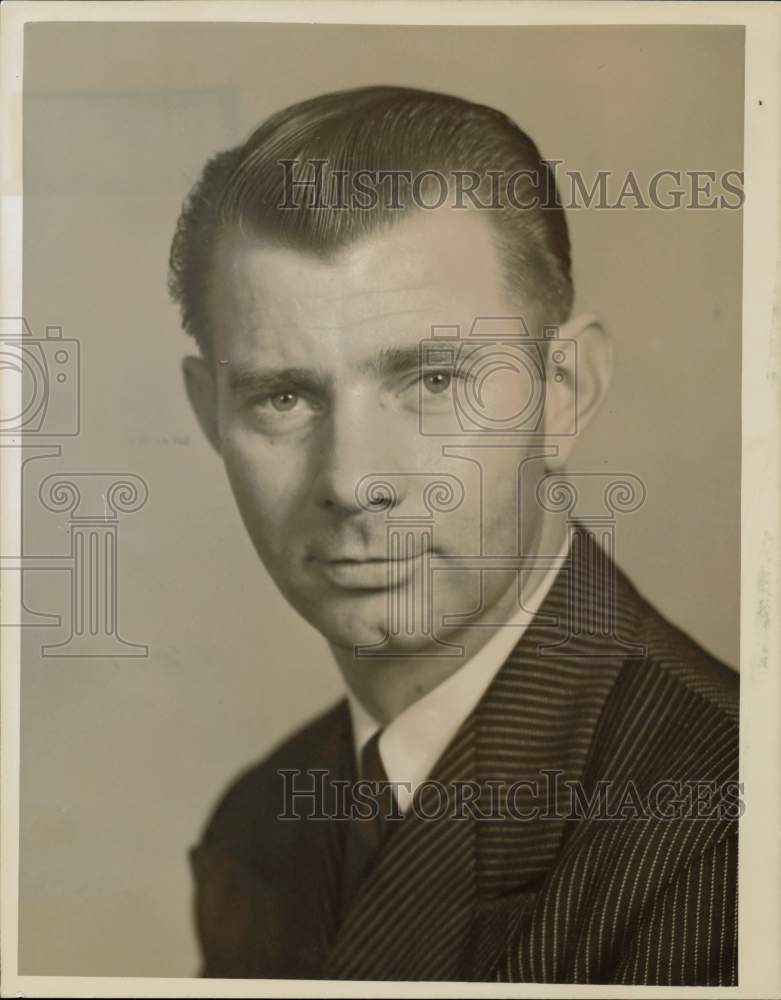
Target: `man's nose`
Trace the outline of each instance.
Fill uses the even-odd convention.
[[[365,498],[361,499],[359,486],[368,476],[382,478],[383,474],[396,474],[401,470],[401,460],[404,444],[377,396],[367,393],[354,393],[349,399],[334,405],[318,436],[314,487],[315,499],[319,506],[348,513],[364,512],[368,509]],[[406,494],[403,477],[396,477],[394,489],[383,494],[381,489],[371,491],[369,503],[376,502],[378,511],[400,504]],[[408,465],[412,456],[407,455]]]

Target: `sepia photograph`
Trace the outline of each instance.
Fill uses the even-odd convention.
[[[228,4],[60,4],[10,4],[3,17],[24,44],[16,102],[3,101],[19,142],[5,174],[1,349],[3,380],[3,995],[356,996],[456,995],[490,983],[497,996],[629,995],[635,987],[689,988],[694,996],[778,996],[778,656],[778,316],[778,38],[771,5],[737,5],[517,4],[334,5]]]

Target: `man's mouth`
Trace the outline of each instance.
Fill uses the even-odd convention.
[[[312,556],[311,560],[325,579],[338,586],[351,589],[382,590],[401,586],[422,569],[425,556],[430,554],[428,550],[420,550],[416,553],[393,552],[377,556]]]

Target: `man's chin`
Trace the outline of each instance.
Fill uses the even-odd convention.
[[[424,651],[433,644],[431,636],[416,632],[391,635],[388,622],[387,594],[379,592],[373,600],[363,596],[359,601],[350,601],[347,608],[342,601],[319,607],[316,615],[304,615],[334,648],[355,654],[373,648],[387,656],[400,655],[412,655]]]

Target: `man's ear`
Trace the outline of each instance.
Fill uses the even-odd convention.
[[[183,360],[182,368],[186,390],[191,405],[203,432],[219,455],[221,449],[218,415],[216,378],[211,364],[201,357],[189,356]]]
[[[560,453],[551,465],[560,466],[568,459],[577,435],[584,429],[598,409],[607,392],[611,378],[613,357],[611,338],[597,318],[592,315],[583,315],[572,318],[560,327],[558,338],[548,343],[546,362],[545,434],[555,440]]]

